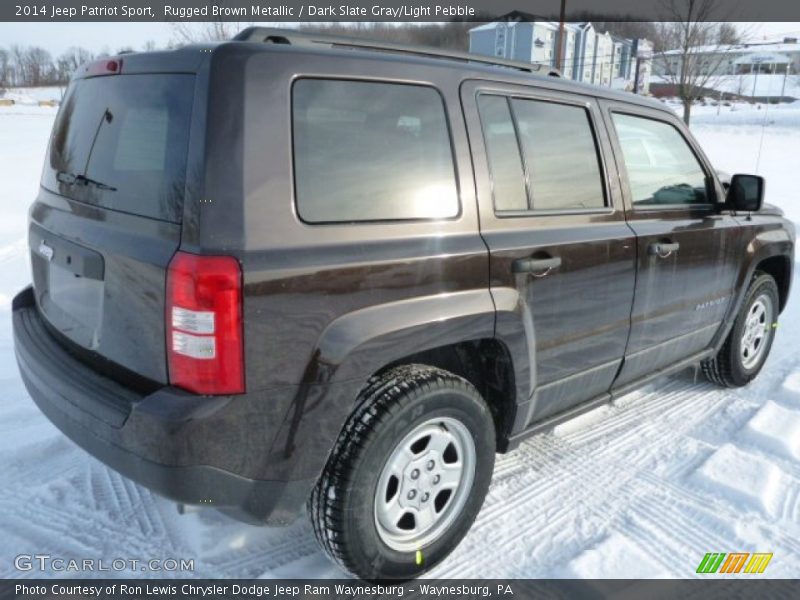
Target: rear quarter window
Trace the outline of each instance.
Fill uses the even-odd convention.
[[[111,76],[76,80],[71,85],[54,127],[48,168],[43,178],[44,187],[75,200],[115,210],[166,221],[180,222],[184,193],[191,112],[194,93],[194,76],[186,74],[144,74]]]
[[[292,96],[293,144],[295,187],[298,214],[305,222],[318,223],[451,218],[459,214],[459,204],[452,148],[443,100],[435,89],[423,86],[372,82],[312,79],[301,79],[294,83]]]

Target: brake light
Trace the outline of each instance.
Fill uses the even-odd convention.
[[[103,59],[86,64],[83,69],[83,74],[88,77],[106,75],[110,75],[119,74],[122,69],[122,59]]]
[[[169,264],[167,279],[167,293],[166,322],[169,374],[171,384],[199,394],[217,395],[244,393],[244,376],[242,313],[242,276],[239,262],[231,256],[201,256],[178,251]]]

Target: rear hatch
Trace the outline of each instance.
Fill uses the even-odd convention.
[[[73,353],[111,375],[161,384],[168,382],[165,334],[165,283],[168,264],[180,244],[182,216],[187,177],[187,162],[195,87],[194,73],[127,73],[123,64],[127,57],[100,64],[109,74],[75,79],[69,87],[56,120],[44,168],[40,193],[31,210],[29,237],[35,295],[38,307],[52,333]]]

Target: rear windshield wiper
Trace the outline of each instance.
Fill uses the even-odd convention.
[[[84,175],[65,172],[60,170],[57,174],[57,179],[63,183],[70,185],[79,184],[88,185],[92,185],[102,190],[109,191],[117,191],[117,188],[96,180],[89,178]]]

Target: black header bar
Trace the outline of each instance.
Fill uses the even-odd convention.
[[[454,20],[488,21],[508,16],[523,20],[538,18],[558,20],[561,0],[345,0],[322,0],[314,2],[286,0],[1,0],[0,5],[0,21],[33,22],[90,22],[95,21],[144,22],[199,21],[274,22],[438,22]],[[694,2],[654,0],[567,0],[566,5],[566,21],[672,21],[685,19],[675,17],[669,6],[683,10],[689,5],[705,4],[701,20],[719,22],[726,21],[755,22],[800,20],[800,2],[793,0],[698,0]]]

